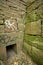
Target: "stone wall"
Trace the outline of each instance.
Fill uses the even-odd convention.
[[[24,24],[23,20],[24,20],[25,12],[26,12],[26,5],[25,4],[26,2],[25,1],[20,1],[20,0],[0,0],[0,49],[1,49],[0,51],[0,59],[4,60],[6,56],[4,56],[4,59],[3,59],[3,53],[5,53],[6,51],[4,51],[5,52],[1,51],[3,48],[6,48],[6,46],[11,45],[16,43],[17,44],[17,53],[20,53],[21,50],[22,49],[22,44],[23,44]],[[5,49],[4,49],[5,50]],[[3,53],[2,52],[3,52]]]
[[[24,46],[23,46],[23,49],[25,49],[25,51],[26,53],[29,54],[34,61],[37,62],[38,65],[43,65],[43,0],[4,0],[2,1],[2,0],[0,0],[0,49],[2,48],[3,49],[3,51],[0,50],[1,54],[0,54],[0,59],[2,59],[3,60],[3,57],[4,57],[5,60],[6,55],[4,54],[5,55],[5,57],[3,56],[3,51],[4,51],[4,53],[7,51],[5,49],[6,46],[10,45],[10,44],[12,44],[12,43],[17,43],[17,49],[19,54],[22,48],[23,41],[24,41]],[[13,25],[13,27],[11,26],[10,27],[6,27],[5,23],[6,21],[10,21],[10,24],[16,23]],[[25,27],[25,35],[23,35],[24,34],[24,27]],[[24,37],[24,40],[23,40],[23,37]],[[3,49],[4,46],[4,49]],[[25,13],[25,12],[27,12]],[[12,40],[14,40],[12,41]],[[27,6],[27,7],[26,7]],[[26,16],[25,16],[26,15]],[[9,25],[8,25],[9,26]],[[26,27],[25,27],[26,26]],[[5,50],[5,51],[4,51]],[[1,56],[2,55],[2,56]]]
[[[25,29],[24,42],[24,46],[23,47],[26,53],[31,56],[32,59],[39,65],[43,65],[43,1],[41,0],[28,0],[27,5],[27,9],[26,7],[27,10],[25,18]]]

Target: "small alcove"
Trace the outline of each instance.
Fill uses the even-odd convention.
[[[7,58],[11,57],[15,54],[17,54],[17,48],[16,44],[11,44],[13,45],[6,46]]]

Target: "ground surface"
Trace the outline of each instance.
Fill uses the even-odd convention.
[[[7,65],[38,65],[36,64],[35,64],[29,56],[28,56],[23,52],[22,52],[17,55],[12,51],[12,54],[9,54],[10,56],[7,61]]]

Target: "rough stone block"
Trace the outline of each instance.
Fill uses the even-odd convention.
[[[37,62],[38,64],[43,65],[43,52],[40,50],[34,47],[32,47],[32,56],[33,60]],[[36,59],[37,59],[37,60],[36,61]]]
[[[32,22],[26,25],[25,33],[26,32],[28,34],[37,35],[41,35],[41,21],[39,20],[35,22]]]
[[[17,25],[19,26],[18,27],[19,31],[24,31],[24,27],[25,25],[21,23]]]
[[[41,35],[41,21],[40,20],[36,22],[32,22],[31,25],[31,34]]]
[[[17,38],[16,41],[17,45],[17,49],[18,55],[20,53],[22,48],[23,42],[24,41],[19,41],[21,40]]]
[[[0,44],[4,44],[6,47],[6,45],[15,44],[17,36],[17,33],[3,33],[5,34],[0,34]]]
[[[39,6],[42,2],[41,0],[36,0],[38,1],[35,1],[32,5],[28,7],[27,11],[30,12],[32,11]]]
[[[43,31],[42,33],[42,38],[43,36]]]
[[[18,34],[18,38],[21,39],[23,38],[24,34],[24,32],[22,31],[20,31],[16,34]]]
[[[27,2],[27,6],[28,6],[33,2],[36,0],[26,0]]]
[[[0,25],[0,33],[3,33],[4,31],[4,25]]]
[[[17,30],[17,24],[16,20],[15,20],[11,18],[10,20],[6,20],[5,23],[5,32],[10,32],[8,33],[12,32],[16,32]]]
[[[43,21],[42,23],[42,38],[43,36]]]
[[[41,50],[43,50],[43,38],[39,36],[35,36],[27,35],[25,33],[25,40],[28,44],[37,48]]]
[[[8,34],[6,34],[4,38],[5,38],[5,43],[6,45],[14,44],[16,41],[17,34],[16,33],[8,33]],[[13,43],[11,43],[12,41]],[[15,42],[14,41],[15,41]],[[7,44],[6,43],[7,43]]]
[[[3,24],[3,20],[0,19],[0,24]]]
[[[25,33],[30,34],[31,32],[31,23],[27,23],[25,27]]]
[[[0,59],[2,60],[6,60],[7,59],[6,56],[7,58],[6,53],[6,48],[4,46],[0,46]]]
[[[24,47],[23,45],[24,50],[28,53],[27,54],[31,55],[31,50],[32,46],[31,46],[25,42],[24,43]]]
[[[40,42],[36,43],[38,44],[38,48],[42,50],[43,50],[43,42],[38,41]]]
[[[43,65],[43,54],[42,50],[40,50],[35,47],[31,46],[26,43],[24,43],[24,47],[22,47],[26,50],[24,51],[28,51],[27,52],[32,58],[35,62],[37,62],[38,65],[41,64],[39,65]],[[37,59],[37,60],[36,61],[36,59]]]
[[[16,41],[17,44],[18,42],[17,47],[18,53],[20,53],[22,48],[23,42],[23,36],[24,32],[22,31],[20,31],[16,34],[18,34]]]
[[[9,33],[13,31],[12,30],[11,28],[5,28],[5,32]]]

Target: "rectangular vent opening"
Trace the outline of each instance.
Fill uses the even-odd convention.
[[[14,44],[12,45],[6,46],[7,58],[9,58],[15,55],[16,53],[17,55],[17,48],[16,44]]]

